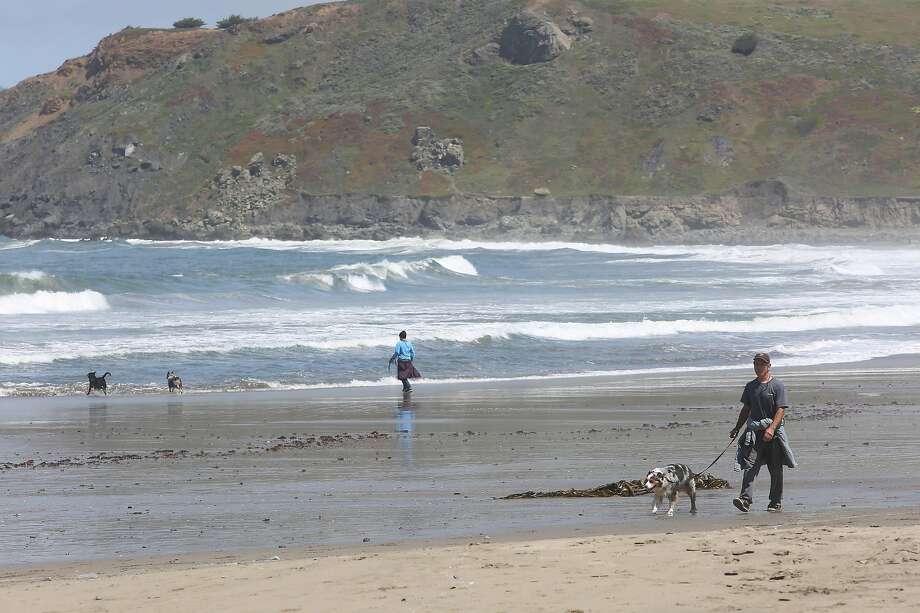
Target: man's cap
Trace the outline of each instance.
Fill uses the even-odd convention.
[[[761,361],[767,364],[771,364],[771,360],[769,354],[765,352],[759,352],[754,354],[753,361]]]

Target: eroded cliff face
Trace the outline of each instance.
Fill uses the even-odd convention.
[[[869,0],[814,11],[754,3],[741,11],[733,0],[689,4],[680,0],[599,2],[508,0],[423,1],[365,0],[297,8],[226,31],[127,29],[104,39],[89,56],[67,61],[57,70],[0,92],[0,235],[223,238],[253,236],[384,236],[421,233],[492,237],[507,235],[641,241],[826,239],[835,234],[913,233],[917,222],[913,197],[920,189],[920,56],[913,30],[901,26],[920,9],[905,6],[901,17],[881,12],[870,25],[859,12],[873,6]],[[764,24],[743,54],[732,50],[747,31],[737,16]]]
[[[249,205],[209,209],[182,217],[122,220],[104,215],[88,220],[84,215],[85,207],[73,206],[68,217],[55,216],[53,230],[44,220],[18,225],[0,219],[0,234],[24,238],[53,236],[73,238],[134,237],[157,239],[240,239],[260,237],[294,240],[327,239],[384,239],[399,236],[440,236],[497,239],[612,241],[626,243],[672,243],[721,242],[725,243],[830,242],[842,240],[908,240],[920,238],[920,198],[787,198],[783,184],[773,181],[766,190],[751,186],[720,196],[678,197],[606,196],[576,197],[493,197],[477,195],[458,195],[446,198],[385,196],[356,194],[317,196],[303,193],[282,204],[273,206]],[[260,168],[256,176],[247,180],[249,195],[282,183],[292,161],[274,160],[277,177]],[[238,169],[215,179],[226,186],[238,181],[247,169]]]

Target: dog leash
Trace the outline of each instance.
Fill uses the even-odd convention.
[[[699,476],[703,474],[718,462],[718,461],[737,439],[745,432],[747,428],[746,422],[743,427],[739,431],[735,437],[730,440],[728,444],[716,458],[705,468],[701,471],[697,473],[691,472],[691,476],[694,478]]]

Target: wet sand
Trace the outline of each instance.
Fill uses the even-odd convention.
[[[6,570],[2,592],[11,597],[47,576],[66,578],[68,589],[84,589],[73,577],[109,571],[120,576],[137,568],[168,574],[171,562],[206,570],[218,562],[279,558],[347,560],[351,557],[405,555],[418,562],[432,551],[451,559],[450,542],[502,543],[501,547],[570,547],[543,539],[580,536],[603,549],[598,565],[631,551],[623,540],[599,536],[673,533],[683,539],[727,529],[741,535],[778,523],[815,526],[864,525],[882,515],[913,530],[920,493],[920,461],[914,439],[920,420],[915,404],[920,377],[909,360],[777,372],[790,389],[793,406],[786,424],[801,467],[786,472],[786,511],[779,520],[763,512],[765,496],[755,501],[756,514],[740,515],[731,505],[741,474],[733,472],[731,451],[710,471],[732,482],[732,489],[701,492],[698,516],[690,516],[685,500],[675,518],[650,517],[651,497],[586,499],[495,500],[512,492],[592,487],[616,480],[640,478],[652,466],[678,461],[703,469],[724,446],[738,411],[738,399],[748,371],[448,385],[419,385],[409,399],[397,387],[173,396],[12,399],[0,400],[0,565]],[[762,495],[770,482],[765,472],[757,484]],[[434,600],[427,606],[450,609],[449,601]],[[426,568],[412,574],[422,587]],[[510,578],[511,594],[525,584]],[[495,599],[494,609],[512,608]]]

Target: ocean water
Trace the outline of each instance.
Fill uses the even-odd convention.
[[[850,362],[920,352],[920,249],[798,245],[625,247],[611,244],[478,242],[409,238],[386,241],[84,241],[0,239],[0,395],[84,394],[87,371],[111,372],[110,391],[119,394],[165,391],[165,371],[177,370],[189,392],[372,385],[388,380],[387,362],[400,330],[408,330],[425,384],[462,379],[498,379],[747,367],[753,351],[770,351],[777,367]]]

